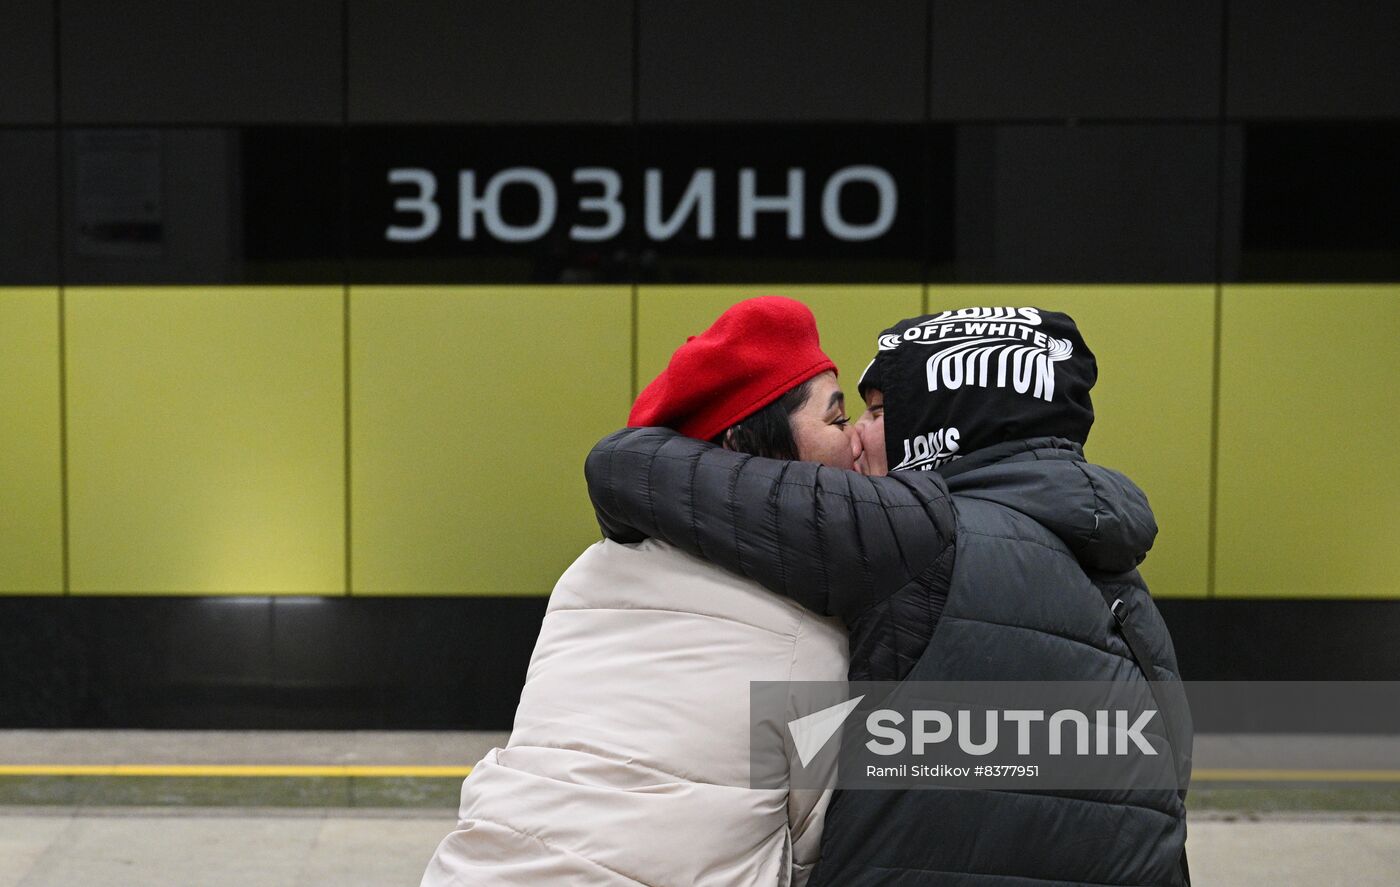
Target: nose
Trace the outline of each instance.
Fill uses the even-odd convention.
[[[851,445],[853,459],[858,460],[863,456],[863,442],[861,437],[854,425],[848,425],[846,429]]]

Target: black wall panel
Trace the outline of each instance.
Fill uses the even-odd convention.
[[[1219,110],[1221,0],[1153,0],[1131,3],[1106,0],[1049,0],[1028,3],[1021,0],[932,0],[930,77],[930,100],[933,119],[984,120],[1068,117],[1158,119],[1215,119]]]
[[[349,118],[354,123],[491,122],[629,122],[632,116],[632,3],[628,0],[597,0],[587,3],[528,0],[506,3],[403,4],[386,0],[349,0]]]
[[[57,132],[52,129],[0,129],[0,285],[13,284],[54,285],[59,279],[57,236]]]
[[[1239,277],[1245,280],[1400,281],[1400,134],[1400,121],[1389,122],[1248,124],[1244,126]]]
[[[64,264],[67,284],[237,283],[242,282],[339,283],[345,278],[341,227],[343,131],[336,127],[174,128],[66,128],[63,146]]]
[[[1286,119],[1400,116],[1400,4],[1390,0],[1337,0],[1325,4],[1303,0],[1229,0],[1229,48],[1227,113],[1233,117]]]
[[[673,0],[641,0],[639,11],[639,112],[641,121],[917,121],[923,118],[925,99],[923,84],[926,23],[926,5],[898,0],[871,0],[859,3],[836,0],[779,0],[761,3],[725,0],[703,3],[678,3]]]
[[[262,596],[234,598],[42,598],[0,597],[0,727],[272,729],[509,729],[547,601],[543,598],[348,599],[272,598]]]
[[[55,84],[55,47],[54,0],[0,0],[0,86],[0,124],[53,124],[56,119]]]
[[[261,729],[509,729],[547,602],[544,598],[148,598],[0,598],[0,728],[28,727]],[[1383,600],[1168,600],[1159,602],[1188,681],[1392,681],[1400,679],[1400,648],[1391,642],[1400,628],[1400,602]],[[1227,712],[1215,722],[1200,711],[1195,727],[1208,731],[1240,729]]]
[[[1244,125],[1235,123],[1221,125],[1220,133],[1222,144],[1221,182],[1220,263],[1218,271],[1220,281],[1236,281],[1240,280],[1241,254],[1241,222],[1243,210],[1244,144]]]
[[[965,125],[957,129],[957,280],[975,282],[1207,282],[1215,280],[1219,150],[1219,129],[1211,125]]]
[[[343,117],[342,5],[341,0],[243,0],[233,3],[204,0],[170,3],[153,0],[129,0],[118,5],[91,0],[64,0],[61,9],[61,97],[64,123],[87,124],[278,123],[339,123]]]

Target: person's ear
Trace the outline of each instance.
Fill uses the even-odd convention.
[[[721,444],[723,448],[731,451],[735,449],[733,442],[735,431],[734,427],[732,426],[724,432],[723,440]]]

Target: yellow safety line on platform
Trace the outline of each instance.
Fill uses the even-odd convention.
[[[458,766],[341,765],[157,765],[135,764],[113,765],[66,765],[35,764],[31,765],[0,765],[0,776],[150,776],[175,777],[466,777],[473,768]]]
[[[472,767],[450,766],[363,765],[157,765],[135,764],[113,765],[73,765],[28,764],[24,765],[0,765],[0,776],[98,776],[219,777],[290,777],[311,778],[361,777],[402,778],[465,777],[471,773]],[[1353,770],[1335,769],[1252,769],[1203,768],[1193,771],[1193,782],[1400,782],[1400,769]]]

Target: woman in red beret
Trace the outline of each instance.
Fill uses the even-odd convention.
[[[458,827],[442,841],[422,880],[426,885],[804,885],[817,855],[829,790],[789,788],[786,763],[795,753],[783,722],[750,727],[749,681],[845,681],[849,661],[846,633],[836,620],[823,617],[658,539],[631,544],[602,541],[585,551],[554,587],[507,746],[490,751],[463,784]],[[740,302],[675,351],[668,366],[637,398],[628,425],[665,427],[745,453],[851,469],[861,450],[847,418],[833,363],[821,350],[812,312],[798,301],[770,296]],[[752,788],[751,757],[784,762],[776,785]]]

